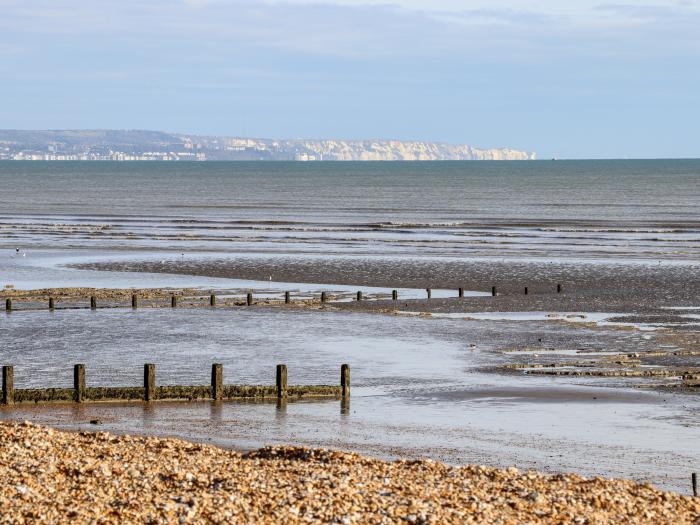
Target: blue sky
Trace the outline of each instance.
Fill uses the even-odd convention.
[[[540,157],[583,158],[608,157],[700,157],[700,1],[630,1],[402,0],[253,1],[199,0],[0,0],[0,128],[118,128],[285,138],[386,138],[432,140],[488,147],[506,146],[537,151]]]

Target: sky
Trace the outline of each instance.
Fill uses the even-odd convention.
[[[540,158],[611,158],[700,157],[700,0],[555,0],[316,0],[0,0],[0,129],[151,129],[175,132],[271,138],[309,138],[426,140],[486,147],[509,147],[537,152]]]

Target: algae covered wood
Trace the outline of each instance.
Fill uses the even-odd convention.
[[[287,366],[284,364],[278,364],[276,368],[276,379],[277,397],[282,398],[287,397]]]
[[[86,388],[85,375],[85,364],[76,364],[74,367],[74,401],[78,403],[83,403]]]
[[[155,366],[154,364],[144,364],[144,400],[148,402],[156,399],[157,397],[156,387]]]
[[[341,367],[341,377],[340,381],[341,387],[341,394],[344,398],[350,396],[350,368],[348,364],[343,364]]]
[[[212,364],[211,379],[211,395],[212,399],[217,400],[222,399],[223,395],[223,365],[218,363]]]
[[[13,366],[6,365],[2,367],[2,403],[6,405],[14,403],[14,370]]]

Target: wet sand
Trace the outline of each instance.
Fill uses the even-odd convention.
[[[488,298],[476,299],[458,303],[433,301],[425,306],[432,309],[454,305],[488,311],[523,311],[534,310],[630,312],[656,312],[661,306],[700,306],[700,265],[692,263],[678,263],[579,261],[560,263],[539,260],[501,261],[495,259],[463,260],[444,258],[429,258],[393,259],[377,257],[262,257],[240,256],[219,259],[201,258],[193,255],[181,263],[165,265],[152,261],[129,261],[83,264],[75,267],[110,271],[162,273],[259,280],[272,276],[274,282],[325,283],[392,288],[443,288],[472,290],[488,292],[496,285],[500,296],[494,301]],[[556,294],[556,284],[563,284],[564,294]],[[527,285],[529,294],[523,295]],[[370,306],[381,308],[380,304]]]

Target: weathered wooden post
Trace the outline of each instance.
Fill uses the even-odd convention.
[[[136,294],[132,294],[131,299],[131,305],[134,309],[138,308],[138,297]]]
[[[90,299],[90,308],[92,309],[96,309],[97,307],[97,303],[96,298],[95,296],[91,296]]]
[[[524,290],[524,295],[528,295],[529,292],[528,287],[525,287]]]
[[[217,400],[221,400],[223,397],[223,365],[216,363],[212,364],[211,377],[211,393],[212,399]]]
[[[492,286],[492,288],[491,292],[493,297],[497,296],[497,290],[496,286]]]
[[[356,298],[357,301],[361,301],[363,300],[363,296],[362,291],[357,291]]]
[[[276,379],[277,397],[281,399],[287,397],[287,366],[283,364],[278,364],[276,368]]]
[[[49,297],[48,302],[48,306],[49,310],[54,310],[55,308],[55,301],[53,297]]]
[[[458,296],[459,298],[463,298],[464,296],[464,289],[463,287],[459,287],[458,290]]]
[[[11,298],[7,298],[5,302],[6,310],[7,312],[11,312],[12,310],[12,300]]]
[[[321,292],[321,303],[325,303],[327,299],[326,292],[324,291],[325,292]]]
[[[697,481],[697,473],[693,472],[691,476],[692,484],[693,496],[696,497],[698,496]]]
[[[340,381],[342,393],[342,397],[349,397],[350,393],[350,368],[348,364],[341,364],[341,376]]]
[[[156,399],[156,385],[155,368],[155,364],[144,364],[144,401],[149,402]]]
[[[396,290],[392,290],[392,299],[393,301],[397,301],[398,297],[398,291]]]
[[[561,284],[557,284],[557,293],[562,293],[563,289],[562,285]]]
[[[429,288],[427,288],[426,291],[427,295],[427,299],[431,299],[432,295],[432,290]]]
[[[246,303],[249,307],[250,306],[253,304],[253,294],[250,292],[248,292],[246,298]]]
[[[172,295],[171,298],[171,307],[176,309],[178,300],[176,295]]]
[[[291,302],[290,297],[290,292],[285,290],[284,299],[285,304],[289,304]]]
[[[82,403],[84,399],[86,385],[85,382],[85,364],[75,364],[74,367],[74,372],[73,376],[74,380],[74,401],[77,403]]]
[[[210,297],[210,305],[211,307],[215,307],[216,305],[216,296],[215,294],[211,294]]]
[[[6,365],[2,367],[2,403],[5,405],[14,404],[14,373],[13,366]]]

